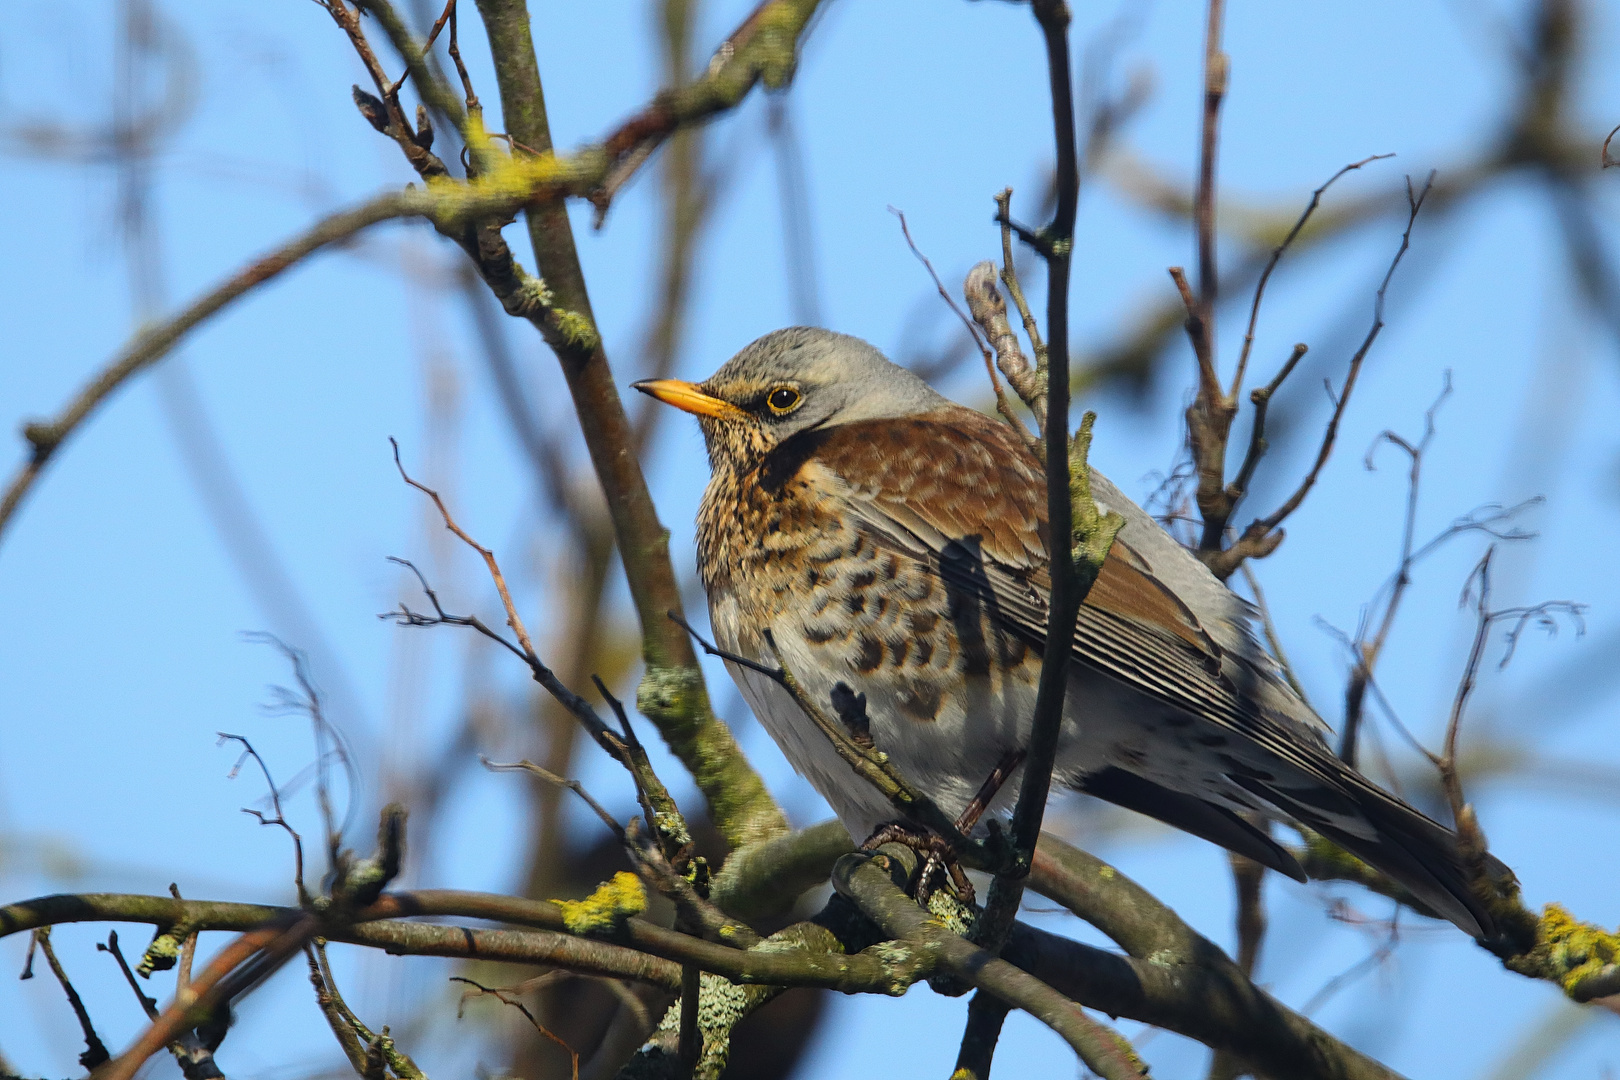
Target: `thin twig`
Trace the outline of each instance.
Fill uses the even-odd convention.
[[[400,464],[397,442],[394,447],[396,464],[407,483],[431,496],[450,530],[483,555],[521,644],[514,644],[473,616],[449,615],[419,570],[409,561],[390,556],[390,560],[413,571],[436,613],[432,617],[415,612],[402,603],[398,609],[381,616],[409,626],[456,625],[469,627],[506,648],[525,662],[533,678],[582,724],[598,745],[630,772],[647,812],[649,825],[675,859],[691,841],[683,816],[652,768],[644,750],[635,739],[619,702],[598,682],[598,686],[625,726],[626,737],[615,733],[586,701],[562,682],[538,657],[511,599],[493,552],[481,546],[453,522],[438,494],[411,479]]]
[[[323,939],[316,938],[305,947],[311,983],[316,995],[316,1003],[344,1054],[358,1075],[365,1078],[367,1067],[367,1046],[372,1041],[370,1033],[353,1017],[332,979],[326,958]]]
[[[997,410],[1008,424],[1027,436],[1027,431],[1018,420],[996,372],[996,363],[991,349],[973,320],[959,306],[944,285],[928,257],[919,249],[910,233],[905,213],[891,205],[886,208],[898,218],[905,239],[913,255],[924,265],[940,296],[966,329],[974,345],[981,353],[997,404]]]
[[[306,913],[289,924],[283,922],[243,934],[219,953],[192,985],[193,995],[186,1000],[171,1003],[125,1053],[107,1063],[95,1080],[130,1080],[145,1061],[195,1024],[195,1015],[211,1013],[294,956],[314,935],[318,922]]]
[[[1334,409],[1313,464],[1295,491],[1272,513],[1251,523],[1235,544],[1208,559],[1212,571],[1221,579],[1228,577],[1245,558],[1266,556],[1280,543],[1283,535],[1278,526],[1297,509],[1311,490],[1332,452],[1338,429],[1365,359],[1383,328],[1387,289],[1410,244],[1412,232],[1419,213],[1433,186],[1435,173],[1431,172],[1421,189],[1414,191],[1409,177],[1407,183],[1408,216],[1401,240],[1376,293],[1372,326],[1351,359],[1343,387],[1334,397]]]
[[[525,759],[514,763],[496,762],[480,755],[480,764],[492,771],[524,771],[550,784],[572,791],[583,800],[621,843],[626,842],[625,828],[588,792],[580,781],[566,778],[553,773],[548,770]]]
[[[1355,641],[1356,661],[1346,691],[1345,717],[1339,749],[1339,757],[1353,767],[1356,761],[1357,738],[1362,717],[1362,705],[1367,683],[1371,678],[1383,648],[1393,627],[1401,602],[1410,583],[1414,556],[1414,539],[1423,457],[1436,433],[1435,416],[1452,391],[1451,373],[1448,368],[1444,376],[1442,389],[1425,414],[1424,434],[1415,444],[1387,429],[1379,435],[1364,457],[1364,466],[1371,472],[1376,448],[1386,442],[1401,448],[1409,457],[1408,487],[1399,562],[1377,629],[1369,640],[1365,636],[1365,616]]]
[[[516,1009],[526,1018],[536,1031],[563,1049],[570,1056],[572,1080],[579,1080],[579,1053],[564,1040],[541,1024],[531,1011],[522,1002],[520,998],[509,989],[487,987],[469,978],[453,975],[449,981],[461,983],[473,988],[472,992],[463,995],[462,1004],[473,994],[491,996],[505,1004]],[[462,1015],[458,1007],[458,1018]]]
[[[73,399],[54,419],[30,421],[23,430],[32,452],[28,461],[14,474],[0,499],[0,538],[23,499],[57,450],[112,393],[135,375],[162,359],[191,331],[226,306],[311,255],[380,222],[427,212],[436,200],[426,192],[397,192],[377,196],[355,207],[329,215],[308,230],[245,267],[169,319],[142,329]]]
[[[110,1054],[96,1032],[93,1023],[81,998],[71,982],[56,955],[50,941],[51,927],[45,926],[35,930],[31,939],[28,956],[21,979],[32,978],[32,958],[36,948],[43,953],[52,972],[59,984],[81,1028],[86,1048],[79,1056],[79,1063],[87,1069],[95,1069],[110,1059]]]
[[[420,50],[418,55],[421,60],[426,60],[438,36],[449,21],[453,26],[456,10],[456,0],[448,0],[445,8],[432,27]],[[411,73],[408,68],[396,81],[387,88],[385,97],[396,97]],[[456,33],[452,27],[452,36]]]
[[[1012,816],[1010,835],[1015,861],[1012,872],[997,874],[975,935],[991,954],[998,952],[1016,916],[1044,815],[1063,717],[1072,642],[1083,592],[1075,561],[1064,538],[1073,538],[1074,511],[1071,492],[1069,425],[1069,291],[1073,238],[1080,184],[1071,64],[1068,36],[1070,13],[1064,0],[1035,0],[1032,9],[1042,33],[1047,62],[1056,154],[1056,210],[1049,229],[1047,320],[1047,417],[1044,445],[1051,583],[1044,650],[1021,785]]]
[[[1296,343],[1289,357],[1269,383],[1251,392],[1250,399],[1254,410],[1248,447],[1238,472],[1226,489],[1229,505],[1227,520],[1248,490],[1255,470],[1268,448],[1265,432],[1270,400],[1306,354],[1309,347],[1303,343]]]
[[[191,982],[193,965],[198,942],[198,934],[194,931],[184,938],[176,967],[176,995],[187,993]],[[183,899],[175,882],[169,885],[171,895],[177,900]]]
[[[1314,191],[1300,216],[1281,242],[1275,247],[1258,280],[1254,292],[1246,331],[1228,397],[1236,398],[1242,387],[1255,336],[1258,316],[1267,284],[1280,260],[1307,224],[1319,205],[1323,195],[1334,183],[1348,172],[1357,170],[1372,162],[1394,157],[1393,153],[1374,155],[1344,166]]]
[[[1035,318],[1024,295],[1016,270],[1011,240],[1014,227],[1010,214],[1010,206],[1013,189],[1008,187],[994,197],[997,205],[997,221],[1001,228],[1003,262],[1000,277],[1012,298],[1019,313],[1036,359],[1038,373],[1044,378],[1047,370],[1048,355]]]
[[[149,1019],[155,1018],[158,1014],[156,999],[147,996],[142,990],[120,947],[116,930],[110,930],[107,943],[97,943],[96,950],[110,953],[115,960],[141,1007]]]
[[[272,817],[251,808],[242,808],[242,812],[255,817],[261,825],[276,826],[285,830],[292,840],[295,854],[295,885],[301,902],[306,902],[309,898],[304,881],[304,859],[301,836],[285,818],[281,800],[281,793],[271,775],[266,762],[246,737],[221,731],[216,733],[221,744],[230,741],[240,743],[244,749],[226,777],[233,780],[239,775],[241,766],[250,758],[258,764],[265,779],[274,813]]]

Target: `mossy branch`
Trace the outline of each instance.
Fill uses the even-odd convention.
[[[1095,582],[1114,541],[1126,520],[1116,511],[1102,512],[1093,498],[1088,460],[1096,413],[1088,410],[1083,416],[1069,447],[1069,481],[1072,511],[1071,552],[1082,601]]]

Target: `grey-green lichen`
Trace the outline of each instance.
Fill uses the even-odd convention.
[[[529,276],[514,259],[513,270],[522,279],[522,283],[505,307],[510,314],[527,317],[552,308],[554,300],[553,295],[543,278]]]
[[[686,720],[691,706],[691,695],[701,689],[700,677],[695,670],[683,667],[668,667],[649,664],[637,689],[637,709],[661,727],[667,724]]]
[[[718,1080],[728,1062],[732,1029],[746,1015],[778,992],[779,988],[736,985],[721,976],[705,973],[700,976],[697,1025],[702,1046],[690,1076],[695,1080]],[[678,1048],[683,1004],[678,1000],[665,1014],[656,1031],[620,1076],[643,1078],[685,1076],[679,1067]]]
[[[556,901],[562,912],[565,927],[572,933],[583,935],[611,933],[620,927],[625,920],[644,911],[647,903],[646,893],[639,879],[630,872],[620,871],[609,881],[602,884],[589,897],[575,901]]]
[[[555,307],[550,313],[551,321],[565,341],[571,346],[582,351],[588,352],[596,349],[602,339],[591,317],[579,312]]]
[[[654,811],[653,822],[660,836],[668,839],[678,846],[682,846],[692,843],[692,838],[684,819],[680,814],[666,811]]]
[[[397,1048],[391,1036],[389,1027],[385,1024],[376,1038],[375,1047],[398,1080],[426,1080],[425,1076],[410,1056]]]
[[[153,972],[170,970],[176,966],[181,949],[182,943],[192,932],[191,926],[181,923],[156,934],[145,951],[135,970],[142,978],[148,978]]]
[[[944,890],[940,890],[930,893],[926,907],[944,927],[952,932],[965,937],[970,935],[978,917],[979,912]]]
[[[711,715],[701,674],[694,668],[668,666],[649,663],[639,684],[636,701],[638,710],[655,724],[666,741],[692,775],[708,801],[712,820],[734,848],[788,832],[786,819],[744,757],[727,728]]]
[[[925,962],[927,958],[919,953],[921,947],[903,943],[894,939],[872,945],[862,951],[866,955],[875,956],[884,962],[891,979],[882,989],[890,996],[903,996],[915,981],[919,972],[924,966],[933,966]]]

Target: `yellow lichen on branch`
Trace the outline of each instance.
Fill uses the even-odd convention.
[[[1574,1001],[1584,1002],[1615,994],[1620,987],[1620,934],[1577,920],[1561,904],[1549,903],[1536,922],[1536,941],[1534,946],[1520,955],[1505,958],[1504,965],[1520,974],[1557,983]]]
[[[602,934],[616,930],[626,920],[643,912],[648,900],[641,882],[632,872],[620,871],[610,880],[601,884],[589,897],[575,901],[556,901],[562,912],[565,927],[572,933],[583,935]]]

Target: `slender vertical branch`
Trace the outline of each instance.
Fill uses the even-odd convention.
[[[595,472],[606,496],[633,601],[640,620],[646,670],[637,705],[653,722],[704,793],[713,820],[733,846],[786,830],[785,818],[726,728],[714,717],[695,653],[687,637],[665,614],[683,607],[679,587],[669,556],[667,534],[658,518],[638,459],[628,451],[635,441],[594,318],[567,211],[559,202],[529,206],[525,216],[538,267],[560,315],[547,338],[561,365]],[[542,156],[553,148],[526,3],[521,0],[480,0],[478,6],[488,32],[507,133]]]
[[[1047,354],[1049,367],[1047,413],[1044,442],[1051,586],[1045,648],[1022,783],[1011,826],[1015,858],[1013,869],[996,877],[976,935],[990,953],[1000,949],[1016,916],[1044,814],[1062,719],[1069,657],[1081,595],[1079,576],[1068,547],[1073,530],[1069,451],[1069,340],[1068,295],[1074,230],[1079,194],[1079,174],[1068,32],[1070,13],[1063,0],[1037,0],[1033,9],[1042,32],[1047,55],[1057,161],[1057,206],[1041,249],[1048,265]],[[967,1039],[981,1038],[983,1034],[970,1028]],[[990,1020],[990,1009],[974,1015]]]
[[[1199,303],[1203,318],[1203,332],[1211,341],[1214,336],[1214,311],[1218,293],[1215,217],[1216,170],[1219,144],[1220,111],[1226,93],[1229,73],[1229,58],[1221,47],[1225,0],[1208,0],[1205,47],[1204,93],[1199,170],[1195,197],[1199,278]]]
[[[1221,46],[1225,0],[1208,0],[1204,56],[1204,80],[1198,180],[1194,208],[1198,264],[1198,289],[1195,297],[1182,279],[1176,280],[1188,310],[1187,329],[1198,363],[1198,392],[1187,412],[1188,434],[1198,478],[1196,497],[1204,524],[1199,546],[1203,552],[1217,552],[1222,548],[1225,519],[1223,512],[1225,460],[1228,436],[1236,410],[1236,400],[1222,390],[1218,372],[1215,321],[1219,293],[1216,242],[1216,168],[1218,156],[1220,110],[1226,94],[1230,62]]]
[[[81,1028],[86,1047],[79,1057],[80,1064],[87,1069],[95,1069],[109,1060],[110,1055],[97,1033],[87,1010],[56,955],[50,939],[51,927],[45,926],[35,930],[30,945],[28,960],[22,978],[32,978],[32,954],[36,948],[43,953],[50,969],[57,980]]]

